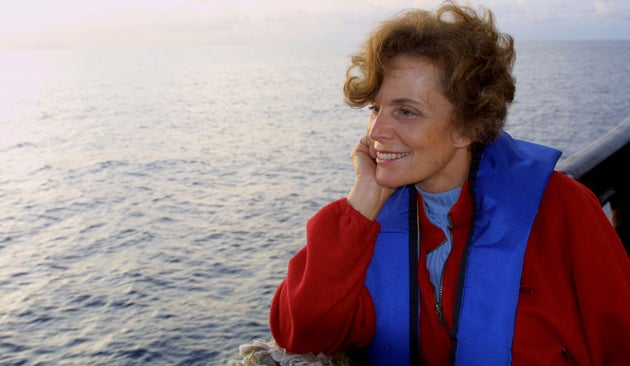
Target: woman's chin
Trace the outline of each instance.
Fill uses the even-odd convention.
[[[384,176],[377,174],[375,178],[376,178],[376,182],[380,185],[384,187],[392,189],[396,189],[400,187],[409,184],[389,176]]]

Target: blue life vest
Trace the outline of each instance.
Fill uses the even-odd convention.
[[[462,261],[454,313],[454,365],[511,365],[511,352],[523,261],[527,241],[546,186],[561,153],[555,149],[514,139],[504,132],[492,144],[485,146],[480,159],[474,159],[469,179],[473,195],[473,226]],[[418,365],[419,329],[419,291],[417,282],[418,240],[416,209],[417,199],[415,187],[411,185],[399,188],[389,199],[377,218],[381,226],[374,253],[365,281],[374,301],[376,312],[376,333],[366,351],[370,365]]]

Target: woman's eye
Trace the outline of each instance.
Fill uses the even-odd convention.
[[[409,109],[403,108],[401,108],[398,110],[401,115],[407,117],[411,117],[416,115],[417,114],[413,111]]]

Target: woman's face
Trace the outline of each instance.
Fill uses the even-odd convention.
[[[471,160],[470,145],[472,140],[455,131],[452,122],[452,105],[443,93],[440,82],[440,69],[425,58],[405,56],[399,56],[392,61],[389,73],[385,75],[383,82],[370,107],[372,111],[367,123],[368,135],[373,142],[376,155],[376,179],[379,184],[392,188],[414,183],[422,190],[434,193],[447,191],[462,185],[467,178]]]

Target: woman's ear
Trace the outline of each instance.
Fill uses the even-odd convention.
[[[473,142],[473,139],[467,135],[463,134],[456,130],[454,130],[452,134],[451,138],[455,146],[459,148],[466,148],[470,146]]]

